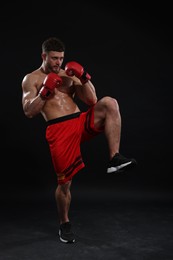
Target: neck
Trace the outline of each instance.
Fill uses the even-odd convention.
[[[43,65],[40,67],[41,72],[45,74],[46,74],[50,73],[46,71]]]

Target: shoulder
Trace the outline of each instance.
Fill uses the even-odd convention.
[[[45,74],[43,73],[42,72],[40,69],[36,69],[38,70],[35,70],[26,74],[23,78],[22,83],[23,84],[31,84],[36,86],[41,85],[45,77]]]
[[[42,77],[40,76],[44,75],[40,69],[36,69],[38,70],[35,70],[26,74],[24,77],[24,79],[31,78]]]

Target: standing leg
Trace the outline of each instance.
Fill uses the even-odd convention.
[[[69,222],[69,215],[68,217],[69,211],[71,200],[71,193],[70,189],[71,185],[71,181],[68,182],[64,184],[58,185],[56,191],[55,190],[55,195],[57,206],[58,211],[59,219],[60,224],[67,222]]]
[[[73,232],[71,230],[71,224],[69,220],[69,212],[71,201],[71,193],[70,189],[71,185],[71,181],[68,181],[68,182],[64,184],[58,185],[56,191],[55,190],[55,195],[57,206],[59,218],[60,226],[59,232],[60,240],[65,243],[71,243],[75,242],[75,240]]]

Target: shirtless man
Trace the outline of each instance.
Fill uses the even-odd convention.
[[[67,243],[71,243],[75,242],[75,237],[72,231],[71,223],[69,219],[69,211],[71,200],[71,193],[70,189],[73,176],[85,166],[82,157],[80,147],[81,143],[90,139],[103,132],[107,139],[110,160],[107,167],[107,174],[128,169],[136,165],[135,159],[129,159],[119,154],[121,129],[121,117],[117,100],[111,97],[107,96],[99,100],[97,98],[96,91],[91,81],[91,77],[80,64],[74,61],[67,62],[63,70],[62,65],[64,59],[65,49],[64,43],[59,39],[55,37],[51,37],[42,42],[42,54],[41,52],[42,63],[39,68],[24,76],[22,83],[22,102],[24,114],[30,119],[41,113],[47,125],[45,136],[50,148],[52,160],[57,177],[57,187],[55,193],[59,219],[59,236],[61,241]],[[88,111],[81,111],[74,100],[75,96],[88,105]]]

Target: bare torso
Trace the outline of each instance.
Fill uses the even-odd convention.
[[[61,87],[55,89],[54,95],[48,100],[47,101],[42,110],[41,113],[45,119],[46,121],[63,116],[74,113],[79,112],[79,109],[77,105],[74,101],[75,85],[72,83],[74,83],[72,79],[66,76],[65,72],[62,69],[59,74],[63,80],[63,83]]]
[[[77,105],[74,101],[74,96],[76,92],[76,88],[81,87],[81,84],[79,80],[75,77],[69,77],[65,74],[64,70],[61,69],[58,75],[62,78],[63,82],[64,83],[60,86],[62,87],[55,88],[54,94],[47,100],[46,101],[40,112],[43,116],[46,121],[63,116],[70,114],[75,113],[80,111],[78,106]],[[40,68],[30,73],[32,74],[29,74],[30,79],[29,82],[31,82],[33,88],[36,88],[36,96],[42,86],[42,83],[47,75],[43,72],[41,68]]]
[[[55,95],[47,101],[41,112],[46,121],[51,119],[63,116],[74,113],[79,111],[79,109],[75,102],[74,102],[72,97],[71,94],[66,92],[67,93],[60,91],[62,90],[55,89]]]

